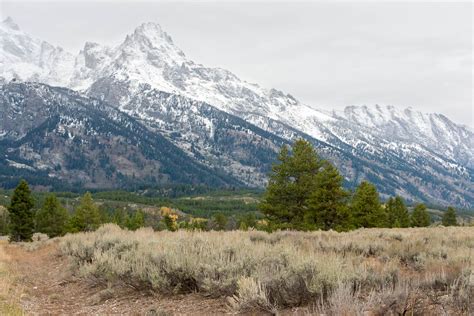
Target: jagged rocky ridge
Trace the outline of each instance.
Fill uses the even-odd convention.
[[[208,68],[190,61],[157,24],[147,23],[140,26],[117,47],[107,47],[88,42],[76,57],[61,49],[32,38],[20,30],[10,19],[1,25],[2,54],[6,56],[0,74],[6,82],[14,78],[23,81],[34,81],[67,87],[103,101],[135,118],[152,132],[160,134],[179,148],[191,159],[210,168],[215,168],[247,185],[262,186],[272,158],[280,145],[297,137],[305,137],[315,143],[321,154],[335,162],[343,172],[348,186],[353,186],[364,178],[374,181],[384,194],[400,194],[412,200],[422,200],[434,203],[473,207],[474,134],[468,128],[461,126],[438,114],[422,114],[411,109],[399,110],[393,107],[348,107],[342,112],[316,110],[299,102],[293,97],[276,90],[268,90],[241,80],[230,72],[222,69]],[[264,149],[258,154],[247,148],[258,148],[261,144]]]

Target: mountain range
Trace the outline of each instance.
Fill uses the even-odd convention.
[[[111,47],[89,42],[75,55],[23,32],[9,17],[0,25],[0,151],[0,182],[7,187],[20,175],[44,186],[79,186],[87,188],[131,188],[142,185],[158,185],[170,183],[203,184],[213,186],[239,186],[264,187],[268,173],[280,147],[302,137],[312,142],[320,155],[332,161],[344,175],[346,186],[353,189],[363,178],[375,183],[383,196],[398,194],[409,200],[474,208],[474,133],[470,128],[453,122],[443,115],[421,113],[410,108],[401,109],[391,106],[348,106],[342,111],[333,111],[303,104],[291,95],[242,80],[228,70],[206,67],[192,61],[174,44],[172,38],[156,23],[145,23],[139,26],[118,45]]]

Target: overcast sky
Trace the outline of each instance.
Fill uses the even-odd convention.
[[[473,50],[472,46],[473,28],[473,9],[471,3],[399,3],[353,2],[321,3],[295,2],[259,3],[222,1],[218,2],[147,3],[134,1],[124,2],[103,2],[65,1],[53,3],[38,1],[31,2],[2,0],[0,5],[2,17],[11,16],[25,32],[76,53],[83,47],[85,40],[116,45],[140,23],[150,21],[158,22],[172,37],[175,43],[195,62],[228,69],[247,81],[254,82],[268,88],[275,88],[291,94],[301,101],[312,106],[329,110],[355,104],[389,104],[401,107],[411,107],[426,112],[440,112],[457,122],[473,126]]]

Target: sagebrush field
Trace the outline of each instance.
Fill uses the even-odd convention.
[[[108,224],[94,232],[69,235],[62,238],[59,245],[61,254],[71,258],[72,268],[77,276],[100,283],[105,281],[109,284],[127,284],[140,291],[149,291],[172,295],[197,292],[204,297],[226,297],[230,312],[292,312],[297,306],[299,312],[335,315],[359,315],[369,312],[374,315],[437,314],[467,315],[474,311],[474,228],[452,227],[393,229],[362,229],[346,233],[328,232],[305,232],[283,231],[270,234],[258,231],[207,232],[169,231],[155,232],[150,229],[140,229],[134,232],[121,229],[113,224]]]

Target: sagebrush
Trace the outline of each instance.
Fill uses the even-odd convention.
[[[61,252],[70,257],[81,275],[99,281],[126,283],[140,290],[151,290],[169,294],[197,292],[207,296],[228,297],[229,305],[235,311],[258,309],[271,311],[299,306],[332,314],[359,314],[369,310],[384,314],[430,311],[430,308],[441,308],[461,314],[473,311],[474,277],[473,270],[474,228],[451,228],[363,229],[346,233],[328,232],[305,232],[283,231],[269,234],[261,231],[201,232],[182,231],[172,232],[155,232],[150,229],[140,229],[134,232],[121,229],[114,224],[106,224],[96,231],[65,236],[61,243]]]

